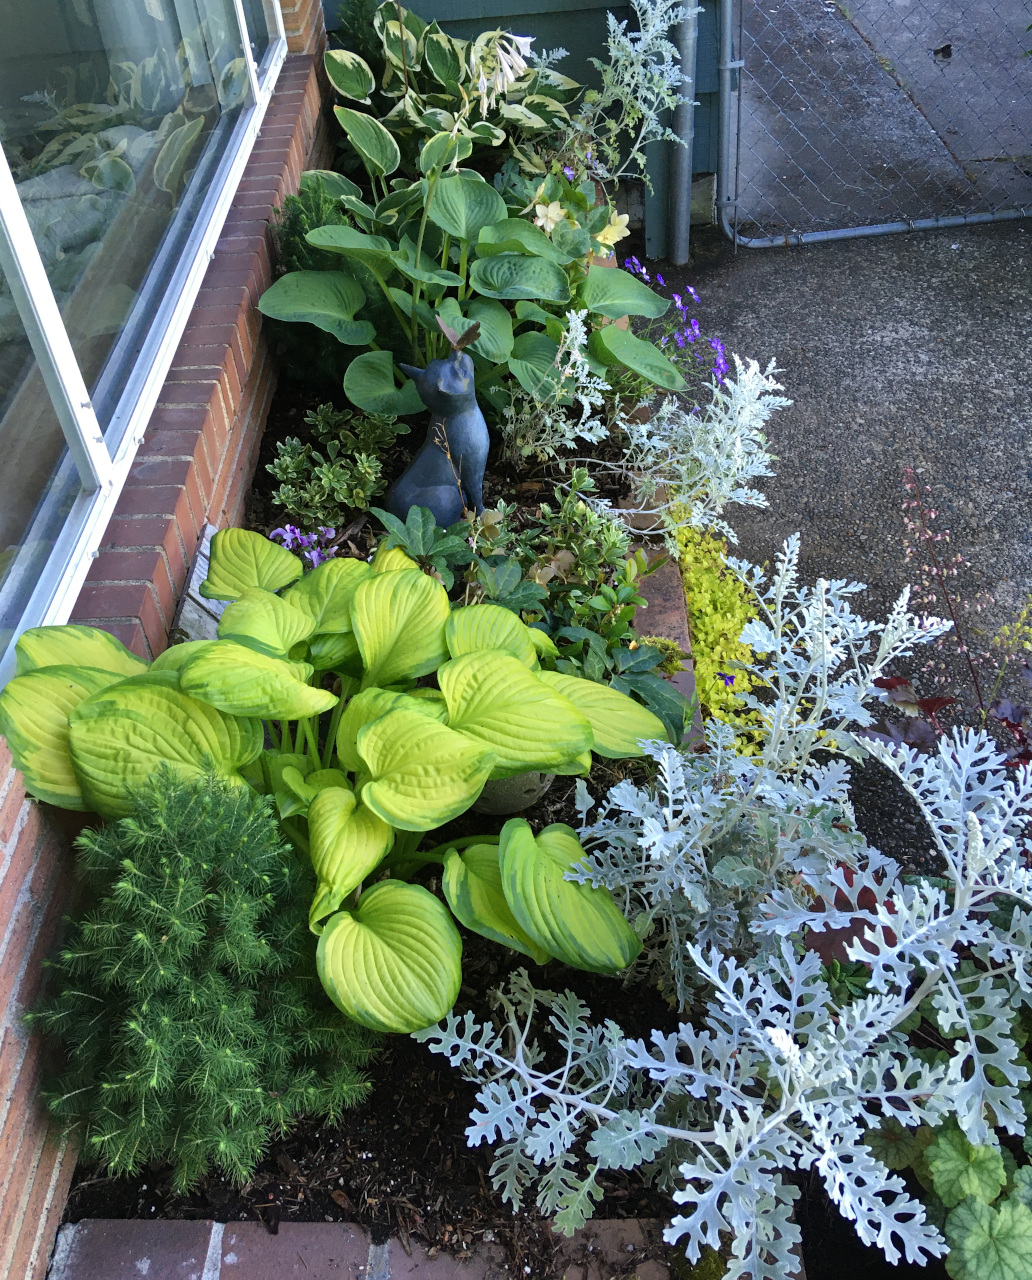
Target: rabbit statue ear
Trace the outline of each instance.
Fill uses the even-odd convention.
[[[420,376],[424,373],[424,370],[414,366],[398,362],[398,367],[407,375],[418,382]]]

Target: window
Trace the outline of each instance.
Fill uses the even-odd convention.
[[[112,510],[177,344],[286,52],[276,0],[32,0],[0,0],[5,35],[0,53],[0,458],[0,683],[11,672],[10,642],[22,628],[66,618]]]

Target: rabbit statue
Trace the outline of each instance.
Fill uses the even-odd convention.
[[[473,361],[462,349],[478,339],[479,322],[467,329],[461,336],[438,319],[438,323],[453,348],[448,356],[431,361],[424,370],[400,363],[400,368],[413,379],[423,403],[431,410],[431,418],[425,441],[406,471],[393,483],[386,497],[385,507],[404,522],[412,506],[430,508],[440,526],[446,527],[462,519],[467,510],[480,514],[483,510],[482,483],[490,443],[486,422],[475,398]]]

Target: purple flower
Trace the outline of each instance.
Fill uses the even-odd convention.
[[[678,310],[682,308],[682,298],[680,294],[675,293],[671,296]]]
[[[563,173],[567,180],[572,181],[575,175],[575,172],[571,166],[563,166]]]
[[[730,675],[719,670],[717,674],[723,681],[725,687],[729,687],[733,686],[735,679],[734,675]]]
[[[661,274],[657,273],[656,278],[657,283],[661,286],[665,286],[665,280]]]
[[[280,540],[285,548],[290,550],[297,544],[301,537],[299,529],[295,526],[291,525],[286,526],[273,530],[269,535],[270,540],[275,539]]]
[[[693,318],[691,321],[691,327],[693,334],[693,338],[701,336],[701,332],[699,323],[697,319]]]
[[[687,291],[696,302],[700,301],[699,297],[696,291],[691,285],[686,286]]]

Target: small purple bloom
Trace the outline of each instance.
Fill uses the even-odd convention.
[[[657,283],[661,286],[665,286],[665,280],[661,274],[657,273],[656,278]]]
[[[726,688],[733,686],[735,679],[734,675],[730,675],[719,670],[717,674],[722,680]]]
[[[564,176],[569,180],[572,181],[575,175],[573,168],[569,166],[564,166],[563,169]]]
[[[691,285],[686,286],[687,291],[696,302],[700,301],[699,297],[696,291]]]
[[[694,337],[698,337],[701,336],[701,332],[699,323],[697,319],[693,318],[691,321],[691,327]]]
[[[674,302],[679,310],[682,306],[682,298],[680,294],[675,293],[671,296]]]

